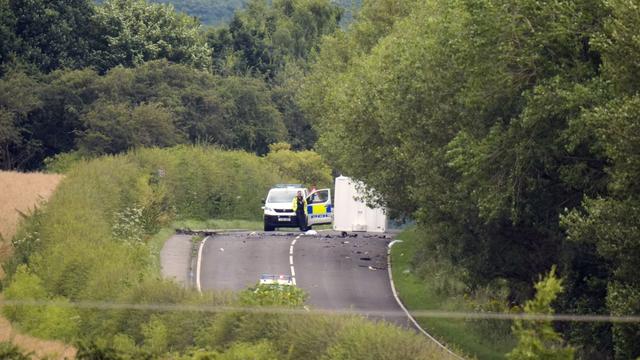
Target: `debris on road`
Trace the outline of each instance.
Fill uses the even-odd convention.
[[[223,252],[224,252],[224,248],[220,248],[220,251]]]
[[[317,231],[313,230],[309,230],[304,233],[306,235],[317,235],[318,233]]]

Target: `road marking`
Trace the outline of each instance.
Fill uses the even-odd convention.
[[[202,257],[203,249],[206,242],[209,237],[210,236],[206,236],[201,242],[199,247],[197,260],[196,281],[196,285],[197,289],[200,293],[202,292],[201,287],[201,275]]]
[[[393,280],[391,264],[391,248],[395,243],[402,242],[401,240],[394,240],[388,245],[387,256],[387,263],[388,275],[393,295],[396,301],[401,308],[409,319],[418,330],[455,358],[460,360],[464,360],[464,358],[453,352],[444,345],[437,340],[420,326],[413,316],[409,312],[404,305],[400,299],[395,288]]]
[[[290,247],[290,254],[289,258],[291,274],[292,282],[295,287],[296,284],[295,271],[294,267],[293,258],[293,252],[294,246],[299,238],[303,235],[301,234],[300,234],[292,240]]]

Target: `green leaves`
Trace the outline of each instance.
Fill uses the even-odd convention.
[[[184,14],[175,12],[172,6],[154,4],[150,4],[142,0],[108,0],[96,8],[96,17],[99,24],[103,26],[104,37],[108,51],[108,58],[95,60],[99,62],[100,69],[104,71],[117,65],[136,66],[148,61],[158,59],[166,59],[173,62],[187,64],[200,69],[207,69],[210,64],[209,49],[200,32],[200,23],[195,19]]]
[[[564,346],[562,338],[553,328],[550,321],[530,321],[516,320],[514,325],[513,330],[519,341],[518,345],[506,356],[510,359],[520,360],[531,359],[574,359],[575,349]],[[536,294],[534,299],[530,300],[525,303],[524,310],[525,314],[538,315],[549,315],[554,313],[551,304],[563,290],[562,281],[557,278],[555,265],[549,273],[535,284]]]

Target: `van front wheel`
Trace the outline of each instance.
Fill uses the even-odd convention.
[[[264,230],[265,232],[272,231],[275,229],[272,225],[271,227],[266,221],[264,224]]]

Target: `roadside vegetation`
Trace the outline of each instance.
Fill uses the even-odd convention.
[[[16,255],[4,265],[7,275],[3,283],[5,299],[17,302],[3,306],[3,313],[21,329],[42,338],[58,339],[77,345],[79,358],[191,358],[209,356],[214,358],[305,359],[403,358],[438,359],[444,355],[423,337],[387,324],[374,324],[357,317],[344,318],[301,314],[196,311],[179,306],[271,306],[300,309],[306,295],[296,287],[283,291],[276,287],[260,286],[235,295],[210,293],[201,294],[161,278],[156,253],[161,245],[163,233],[158,231],[170,224],[191,219],[234,219],[220,224],[239,224],[237,218],[249,223],[259,218],[261,199],[273,183],[299,180],[275,170],[270,158],[239,151],[225,151],[209,147],[180,146],[166,149],[140,149],[124,154],[77,161],[68,165],[64,181],[49,201],[25,221],[13,240]],[[148,309],[109,307],[118,304],[148,305]],[[159,306],[177,306],[171,312]],[[291,160],[298,154],[291,151]]]
[[[415,260],[421,249],[421,245],[425,240],[420,232],[413,228],[396,235],[396,239],[403,240],[393,245],[391,259],[394,283],[400,299],[410,312],[414,310],[424,310],[448,312],[502,312],[509,311],[509,304],[505,302],[498,303],[496,294],[509,292],[506,283],[496,285],[492,288],[488,287],[471,292],[465,285],[463,273],[450,263],[429,254],[424,254],[425,261],[419,263]],[[512,321],[506,320],[480,320],[416,317],[416,319],[425,330],[445,344],[481,359],[496,359],[505,358],[506,354],[515,346],[516,341],[511,332]]]

